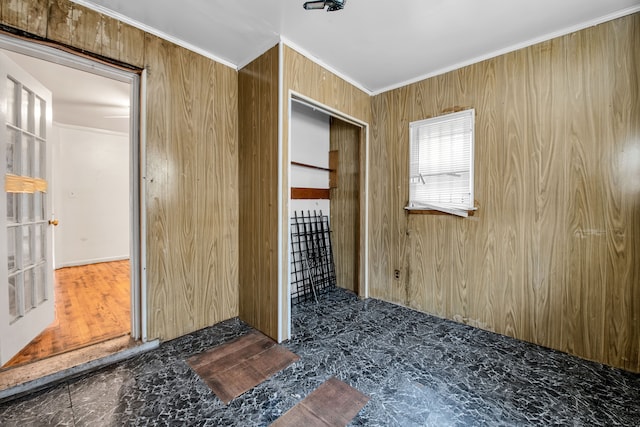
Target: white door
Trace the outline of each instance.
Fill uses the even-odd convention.
[[[0,367],[6,363],[54,320],[54,297],[51,240],[52,233],[49,218],[51,202],[47,189],[50,173],[50,150],[47,143],[47,136],[51,122],[51,92],[0,52],[0,170],[1,182],[4,192],[0,198]]]

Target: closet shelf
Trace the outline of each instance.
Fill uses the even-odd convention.
[[[338,162],[339,154],[337,150],[330,150],[329,153],[329,168],[322,167],[299,162],[291,161],[290,163],[291,165],[329,172],[329,188],[338,188]]]
[[[325,171],[330,172],[334,171],[334,169],[326,168],[318,166],[308,164],[297,162],[291,161],[291,165],[293,165],[308,168],[312,169]]]

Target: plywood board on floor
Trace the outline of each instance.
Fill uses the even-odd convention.
[[[346,426],[368,402],[369,397],[333,376],[271,425],[277,427],[300,426]]]
[[[235,340],[191,357],[187,361],[190,366],[225,404],[261,383],[300,358],[285,348],[276,344],[273,340],[257,332],[252,332]]]

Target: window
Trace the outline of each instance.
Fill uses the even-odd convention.
[[[409,201],[408,210],[436,210],[464,217],[468,216],[468,211],[474,210],[473,178],[474,144],[474,127],[475,113],[474,109],[470,109],[433,118],[410,123],[410,142]]]

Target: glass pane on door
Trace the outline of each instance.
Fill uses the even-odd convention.
[[[21,226],[23,233],[22,258],[22,263],[21,267],[24,268],[32,264],[33,262],[32,253],[31,230],[31,226]]]
[[[17,244],[16,233],[19,228],[17,227],[8,227],[7,230],[7,237],[8,269],[9,273],[14,272],[17,268]]]
[[[13,224],[18,222],[17,203],[17,193],[7,193],[7,219],[8,223]]]
[[[47,225],[45,224],[41,224],[38,226],[40,229],[40,240],[38,246],[38,250],[40,254],[40,256],[37,260],[43,261],[45,260],[47,255],[46,250],[46,235]]]
[[[12,78],[7,78],[7,116],[6,120],[9,125],[18,126],[18,107],[17,109],[18,101],[18,92],[17,90],[18,86],[16,82]]]
[[[46,289],[46,283],[45,270],[46,264],[39,264],[34,271],[35,279],[35,298],[36,306],[47,300]]]
[[[36,143],[38,146],[38,157],[36,160],[39,166],[37,168],[35,172],[35,176],[41,178],[46,178],[46,152],[45,141],[41,140],[37,140]]]
[[[34,195],[27,193],[20,193],[19,196],[21,202],[19,208],[18,215],[19,213],[19,222],[24,223],[28,222],[30,219],[32,214],[34,201]]]
[[[7,131],[6,161],[6,173],[13,174],[18,174],[16,170],[17,160],[17,148],[16,148],[19,144],[19,140],[20,136],[19,131],[9,127],[5,130]]]
[[[18,316],[18,292],[16,284],[16,276],[10,276],[8,279],[9,304],[10,321],[15,320]]]
[[[27,270],[23,273],[24,293],[24,313],[29,312],[34,306],[33,299],[34,295],[33,288],[33,269],[29,269],[31,270]]]
[[[23,87],[21,91],[21,115],[20,128],[26,131],[33,132],[33,102],[32,95],[30,91]]]
[[[45,237],[43,233],[43,225],[35,225],[35,243],[34,247],[35,251],[35,255],[34,259],[36,263],[44,258],[44,254],[42,250],[43,246],[42,244]]]
[[[45,220],[46,218],[45,211],[46,209],[47,197],[46,193],[37,193],[38,199],[40,202],[38,209],[36,213],[36,220]]]
[[[34,124],[35,128],[34,132],[37,137],[45,137],[46,121],[46,102],[39,97],[35,96],[34,113]]]
[[[37,192],[33,195],[34,197],[34,209],[35,221],[40,221],[44,219],[43,200],[43,193],[39,192]]]
[[[35,145],[34,136],[23,135],[21,142],[21,171],[20,175],[30,177],[34,176],[33,175],[34,145]]]

